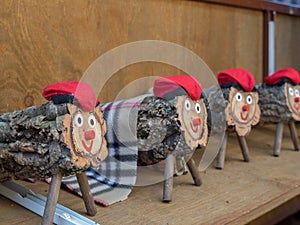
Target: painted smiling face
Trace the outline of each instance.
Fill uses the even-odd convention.
[[[248,134],[251,130],[251,126],[256,124],[259,122],[260,114],[260,109],[258,105],[258,94],[253,92],[247,92],[239,91],[235,88],[231,87],[230,92],[229,98],[229,102],[226,109],[227,120],[228,126],[235,126],[235,129],[239,136],[244,136]]]
[[[181,128],[184,132],[185,139],[187,144],[193,149],[197,147],[198,145],[203,146],[207,145],[206,144],[208,131],[207,126],[207,114],[205,105],[202,99],[195,101],[186,96],[179,96],[177,100],[177,104],[176,106],[179,118],[182,125]]]
[[[293,119],[297,120],[298,122],[300,119],[300,85],[298,85],[294,86],[288,83],[285,83],[285,92],[287,105],[289,109],[292,114]]]
[[[64,124],[65,128],[64,133],[64,139],[67,145],[71,150],[73,163],[78,165],[81,168],[89,166],[97,167],[100,161],[103,161],[106,157],[108,152],[106,146],[106,142],[104,136],[106,132],[106,124],[103,118],[102,112],[98,106],[93,111],[89,112],[85,112],[80,108],[74,105],[70,104],[68,106],[70,114],[66,115],[64,119]]]

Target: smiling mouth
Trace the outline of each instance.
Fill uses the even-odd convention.
[[[87,152],[90,153],[93,145],[93,139],[91,142],[90,146],[86,146],[88,145],[85,143],[86,142],[82,140],[82,144]]]
[[[248,113],[246,113],[245,117],[241,111],[240,115],[241,119],[245,121],[248,119]]]
[[[194,123],[190,122],[190,126],[193,132],[196,133],[198,132],[198,129],[199,125],[194,125],[192,124]]]
[[[293,104],[294,109],[297,111],[299,111],[300,107],[296,104]]]

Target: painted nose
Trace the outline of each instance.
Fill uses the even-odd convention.
[[[243,111],[249,111],[249,105],[244,105],[242,108]]]
[[[300,97],[295,97],[294,99],[295,103],[296,103],[300,102]]]
[[[200,118],[196,118],[198,119],[193,119],[193,124],[194,126],[198,126],[202,123],[201,122]]]
[[[91,140],[95,138],[95,134],[94,130],[88,130],[90,131],[86,131],[84,134],[86,140]]]

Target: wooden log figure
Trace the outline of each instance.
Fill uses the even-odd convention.
[[[196,86],[198,92],[196,96],[191,97],[188,92],[195,88],[182,87],[184,83],[189,81],[196,82],[189,76],[176,76],[172,77],[167,77],[156,80],[154,86],[154,96],[146,97],[142,102],[139,111],[137,131],[139,143],[139,165],[151,165],[159,162],[165,159],[169,153],[176,153],[177,155],[188,156],[189,151],[191,154],[198,146],[202,147],[206,145],[208,133],[207,124],[207,114],[205,105],[203,101],[200,97],[202,91],[199,86]],[[164,137],[165,139],[158,143],[156,137]],[[182,85],[175,82],[182,79]],[[182,142],[184,145],[178,148],[178,144]]]
[[[299,73],[295,70],[291,68],[287,68],[280,70],[269,76],[265,78],[264,83],[257,85],[257,89],[259,94],[259,103],[261,110],[261,122],[270,123],[276,123],[276,130],[274,143],[273,156],[279,156],[281,147],[282,136],[283,132],[283,125],[288,124],[290,131],[291,138],[293,142],[295,151],[299,151],[299,142],[298,137],[295,126],[295,121],[300,121],[300,78]]]
[[[163,201],[167,202],[171,201],[171,189],[173,185],[174,163],[174,159],[185,159],[196,185],[201,186],[201,181],[199,172],[192,157],[194,150],[198,147],[202,147],[206,145],[208,136],[207,119],[207,113],[205,105],[201,97],[202,91],[201,87],[197,80],[190,76],[171,76],[155,80],[153,92],[155,96],[145,98],[140,107],[138,115],[138,121],[137,130],[139,147],[138,158],[138,165],[152,165],[166,159],[165,176],[165,181],[163,197]],[[156,140],[162,140],[159,142]]]
[[[250,161],[247,144],[245,138],[251,131],[251,127],[255,125],[259,122],[260,114],[260,109],[258,103],[258,94],[254,91],[255,81],[252,75],[247,71],[238,67],[237,69],[226,70],[219,73],[218,76],[218,81],[223,93],[226,103],[226,110],[225,110],[227,126],[227,130],[217,158],[217,168],[221,170],[224,166],[225,155],[228,132],[233,131],[236,133],[240,146],[243,156],[245,163]]]
[[[100,108],[96,107],[98,100],[88,85],[84,83],[74,82],[64,82],[48,86],[44,89],[43,96],[47,99],[52,101],[38,107],[34,106],[26,109],[0,115],[0,168],[1,172],[0,179],[1,182],[11,179],[18,179],[33,178],[42,179],[51,177],[52,179],[44,213],[42,224],[52,224],[56,204],[62,177],[75,174],[81,186],[86,207],[89,215],[95,215],[96,209],[90,192],[85,173],[81,173],[91,166],[98,167],[101,161],[105,159],[107,154],[106,142],[104,138],[106,131],[106,124],[103,118]]]

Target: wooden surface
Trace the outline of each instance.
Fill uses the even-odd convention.
[[[294,17],[285,15],[277,14],[275,20],[275,60],[276,70],[283,69],[281,68],[291,67],[299,71],[300,71],[300,47],[299,43],[300,37],[300,17]]]
[[[129,0],[74,1],[70,0],[38,1],[33,0],[25,1],[18,1],[2,0],[0,10],[0,113],[21,109],[31,105],[40,105],[44,100],[41,96],[42,89],[47,85],[61,81],[79,80],[84,72],[95,59],[104,53],[122,44],[140,40],[162,40],[176,43],[193,51],[205,61],[215,74],[225,69],[236,67],[242,67],[250,71],[255,77],[258,82],[262,80],[262,13],[257,11],[193,1]],[[129,66],[117,72],[106,84],[100,95],[100,101],[104,103],[114,100],[117,93],[128,83],[144,76],[164,76],[181,74],[182,72],[171,66],[155,63],[144,62]],[[146,87],[152,84],[139,85],[140,91],[144,91]]]
[[[244,224],[251,221],[257,221],[253,224],[262,224],[258,222],[263,220],[264,224],[273,224],[261,219],[264,214],[276,210],[271,219],[282,218],[283,215],[276,211],[277,207],[300,195],[300,152],[294,151],[292,142],[289,136],[289,131],[286,125],[284,129],[281,155],[277,157],[272,156],[275,129],[275,125],[255,127],[247,138],[251,163],[243,162],[235,135],[229,134],[226,157],[226,165],[223,170],[218,170],[212,167],[201,173],[203,184],[199,187],[195,186],[190,175],[185,175],[178,177],[174,177],[173,201],[169,203],[162,203],[161,198],[163,183],[140,187],[135,187],[127,200],[108,207],[97,206],[98,214],[90,218],[102,224],[222,224],[226,223],[233,224]],[[41,218],[1,196],[0,197],[0,218],[1,224],[39,224]],[[82,199],[66,191],[61,190],[58,202],[86,216],[85,209]],[[18,182],[46,196],[48,188],[47,184],[40,182],[32,184],[27,182]],[[295,212],[295,208],[289,208],[283,212],[290,213]],[[300,132],[298,123],[298,132]]]

